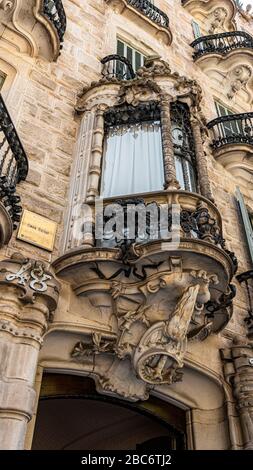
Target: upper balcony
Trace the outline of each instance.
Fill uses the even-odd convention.
[[[193,57],[196,61],[204,56],[216,54],[215,55],[227,56],[231,53],[235,53],[240,52],[245,49],[249,50],[253,53],[253,39],[248,33],[241,31],[236,31],[232,32],[228,32],[217,34],[210,35],[201,37],[195,40],[191,45],[195,50]]]
[[[209,122],[207,126],[212,132],[213,136],[212,145],[214,157],[235,176],[242,178],[247,181],[248,184],[252,184],[253,160],[252,162],[253,152],[253,112],[248,113],[227,115],[219,117]]]
[[[60,0],[19,0],[19,2],[14,2],[11,0],[9,2],[5,2],[5,6],[0,8],[0,36],[4,47],[13,47],[21,53],[27,54],[33,57],[41,56],[50,61],[56,61],[63,45],[64,35],[66,28],[66,17],[62,1]]]
[[[161,10],[148,0],[105,0],[107,4],[112,6],[115,12],[123,15],[137,23],[142,27],[149,28],[151,33],[155,35],[158,39],[162,41],[167,45],[171,44],[172,40],[172,35],[169,24],[169,19],[166,13]]]
[[[103,79],[113,81],[130,80],[135,78],[135,73],[133,69],[132,65],[128,59],[123,56],[116,54],[111,55],[107,56],[101,60],[102,65],[103,67],[101,72]]]
[[[20,205],[20,198],[16,193],[16,186],[21,180],[25,180],[28,172],[28,160],[26,154],[2,97],[0,95],[0,247],[9,242],[13,231],[17,227],[22,209]]]

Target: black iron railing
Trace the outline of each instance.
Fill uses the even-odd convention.
[[[20,197],[16,195],[16,184],[23,180],[25,180],[28,172],[28,162],[26,154],[10,116],[1,95],[0,96],[0,199],[11,216],[14,226],[16,229],[16,224],[20,219],[20,214],[22,210],[19,204],[20,202]]]
[[[207,127],[213,131],[214,137],[212,144],[213,149],[218,149],[223,146],[229,144],[246,144],[253,145],[253,112],[249,113],[235,114],[224,116],[219,117],[215,119],[208,123]]]
[[[102,59],[101,62],[103,65],[102,76],[110,80],[112,79],[125,80],[129,80],[135,78],[135,74],[132,66],[130,62],[125,57],[114,54],[115,55],[110,55]]]
[[[241,31],[236,31],[234,32],[229,32],[200,37],[194,41],[191,45],[195,50],[193,57],[196,59],[204,55],[212,53],[216,53],[224,55],[234,50],[244,48],[248,48],[253,49],[253,38],[248,33]]]
[[[63,5],[61,0],[43,0],[43,12],[49,19],[53,24],[57,31],[60,43],[62,44],[63,42],[64,36],[66,29],[66,17]]]
[[[147,16],[150,20],[156,23],[161,26],[168,28],[169,26],[169,19],[167,15],[162,11],[154,5],[150,1],[146,0],[127,0],[127,3],[135,8],[140,11],[143,15]]]

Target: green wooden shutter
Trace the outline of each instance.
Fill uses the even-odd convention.
[[[253,231],[252,226],[248,212],[248,211],[245,204],[243,196],[238,186],[236,189],[236,194],[235,192],[236,197],[240,210],[247,240],[250,254],[252,263],[253,263]]]

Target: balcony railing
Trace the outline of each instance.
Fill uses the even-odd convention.
[[[245,48],[249,49],[253,49],[253,38],[248,33],[240,31],[236,31],[234,32],[229,32],[211,35],[201,37],[195,40],[191,45],[195,50],[193,57],[196,59],[205,55],[212,53],[217,53],[223,55],[225,55],[233,50]]]
[[[169,26],[169,19],[167,15],[162,11],[154,5],[150,1],[146,0],[127,0],[127,3],[135,8],[141,12],[142,14],[146,16],[152,21],[163,27],[168,28]]]
[[[130,62],[124,57],[116,54],[114,55],[110,55],[102,59],[101,62],[103,65],[102,76],[109,80],[129,80],[135,78],[135,74],[132,66]]]
[[[20,197],[16,195],[16,184],[23,180],[25,180],[28,172],[28,162],[26,154],[10,116],[4,102],[2,97],[0,95],[0,200],[5,207],[12,219],[14,227],[16,229],[16,224],[20,219],[20,214],[22,209],[19,204],[20,202]]]
[[[212,146],[215,150],[220,148],[225,145],[230,144],[244,144],[253,145],[253,112],[248,113],[240,114],[235,114],[224,116],[219,117],[215,119],[208,123],[207,127],[213,131],[214,137],[212,144]]]
[[[43,0],[43,12],[53,24],[56,30],[61,44],[63,43],[64,36],[66,29],[66,17],[63,5],[61,0]]]

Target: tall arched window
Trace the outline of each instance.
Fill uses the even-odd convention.
[[[187,104],[180,102],[171,103],[171,109],[172,137],[174,149],[176,172],[177,179],[182,189],[194,192],[197,190],[197,181],[195,167],[196,169],[195,158],[195,148],[193,135],[190,120],[190,112]]]

